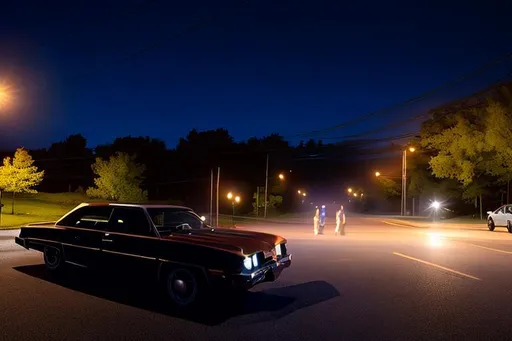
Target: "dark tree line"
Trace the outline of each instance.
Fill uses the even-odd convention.
[[[365,149],[371,142],[325,144],[321,141],[309,140],[293,146],[277,133],[261,138],[254,137],[242,142],[236,142],[226,129],[222,129],[200,131],[192,130],[172,149],[161,140],[149,137],[118,137],[110,144],[88,147],[86,138],[79,134],[71,135],[63,141],[53,143],[50,147],[30,151],[37,165],[46,175],[38,190],[44,192],[66,192],[82,191],[93,184],[93,175],[91,167],[97,157],[106,159],[117,152],[123,152],[136,156],[136,162],[146,166],[143,187],[148,193],[150,200],[163,200],[190,205],[204,209],[208,207],[210,192],[210,172],[220,166],[221,182],[221,191],[232,189],[242,193],[245,199],[243,207],[246,211],[252,209],[252,196],[258,186],[264,186],[265,178],[266,158],[269,154],[269,192],[285,196],[288,200],[283,201],[283,209],[288,211],[295,203],[294,196],[298,188],[303,188],[312,193],[316,192],[320,195],[336,197],[341,195],[344,186],[362,173],[361,168],[367,165],[361,160],[365,155],[379,153],[374,148]],[[282,172],[286,174],[286,181],[280,181],[275,177]]]

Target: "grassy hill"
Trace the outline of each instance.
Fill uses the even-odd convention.
[[[19,227],[30,223],[56,221],[73,208],[79,204],[85,202],[97,201],[88,198],[85,194],[77,193],[51,193],[21,194],[16,196],[14,211],[14,216],[11,212],[12,197],[10,193],[3,195],[2,201],[3,205],[0,224],[0,229],[6,229]],[[226,227],[232,227],[234,223],[230,215],[221,215],[219,220],[219,226]]]
[[[80,203],[90,201],[84,194],[76,193],[39,193],[35,194],[25,194],[17,196],[14,205],[14,216],[11,212],[12,198],[10,194],[3,196],[2,201],[3,204],[0,228],[17,227],[29,223],[58,220],[63,215]]]

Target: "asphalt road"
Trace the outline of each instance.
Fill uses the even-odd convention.
[[[173,340],[449,340],[511,340],[512,290],[507,289],[512,283],[512,235],[502,229],[490,232],[485,229],[421,229],[384,224],[379,219],[349,218],[345,236],[335,237],[330,225],[324,235],[313,236],[312,226],[285,224],[246,226],[238,227],[269,231],[289,238],[289,251],[293,253],[293,263],[276,282],[259,285],[243,302],[213,305],[193,316],[180,316],[168,308],[150,287],[103,277],[90,277],[82,271],[72,271],[67,279],[54,279],[45,272],[40,253],[25,250],[12,244],[12,236],[0,235],[0,340],[118,340],[122,339]]]

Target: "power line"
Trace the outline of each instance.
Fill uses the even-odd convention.
[[[407,125],[413,122],[423,118],[428,118],[432,115],[431,112],[425,112],[420,114],[413,116],[408,119],[401,121],[395,122],[382,127],[367,131],[357,134],[334,137],[330,137],[320,138],[322,140],[343,140],[360,138],[368,135],[378,133],[403,126]],[[486,93],[493,89],[512,75],[512,70],[511,70],[485,88],[472,93],[472,94],[466,96],[462,99],[456,100],[433,109],[434,111],[440,108],[448,106],[452,103],[457,102],[462,102],[481,95]],[[480,105],[480,103],[476,103],[472,105],[465,106],[464,109],[472,108]],[[444,118],[449,114],[454,112],[450,111],[439,118]]]
[[[412,103],[441,91],[448,87],[458,83],[484,71],[507,60],[512,58],[512,52],[491,62],[486,64],[471,72],[446,83],[436,88],[423,93],[418,96],[409,99],[370,113],[360,117],[326,128],[298,134],[293,136],[289,136],[288,138],[305,137],[319,133],[323,133],[350,126],[364,121],[370,118],[401,106]]]

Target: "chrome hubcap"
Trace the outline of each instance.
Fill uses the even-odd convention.
[[[187,285],[183,280],[179,279],[178,279],[174,281],[174,290],[178,292],[181,295],[183,295],[187,293]]]
[[[191,303],[194,299],[196,294],[197,287],[195,278],[192,274],[185,270],[178,270],[170,274],[169,280],[169,284],[170,294],[174,300],[178,303],[183,305]]]

